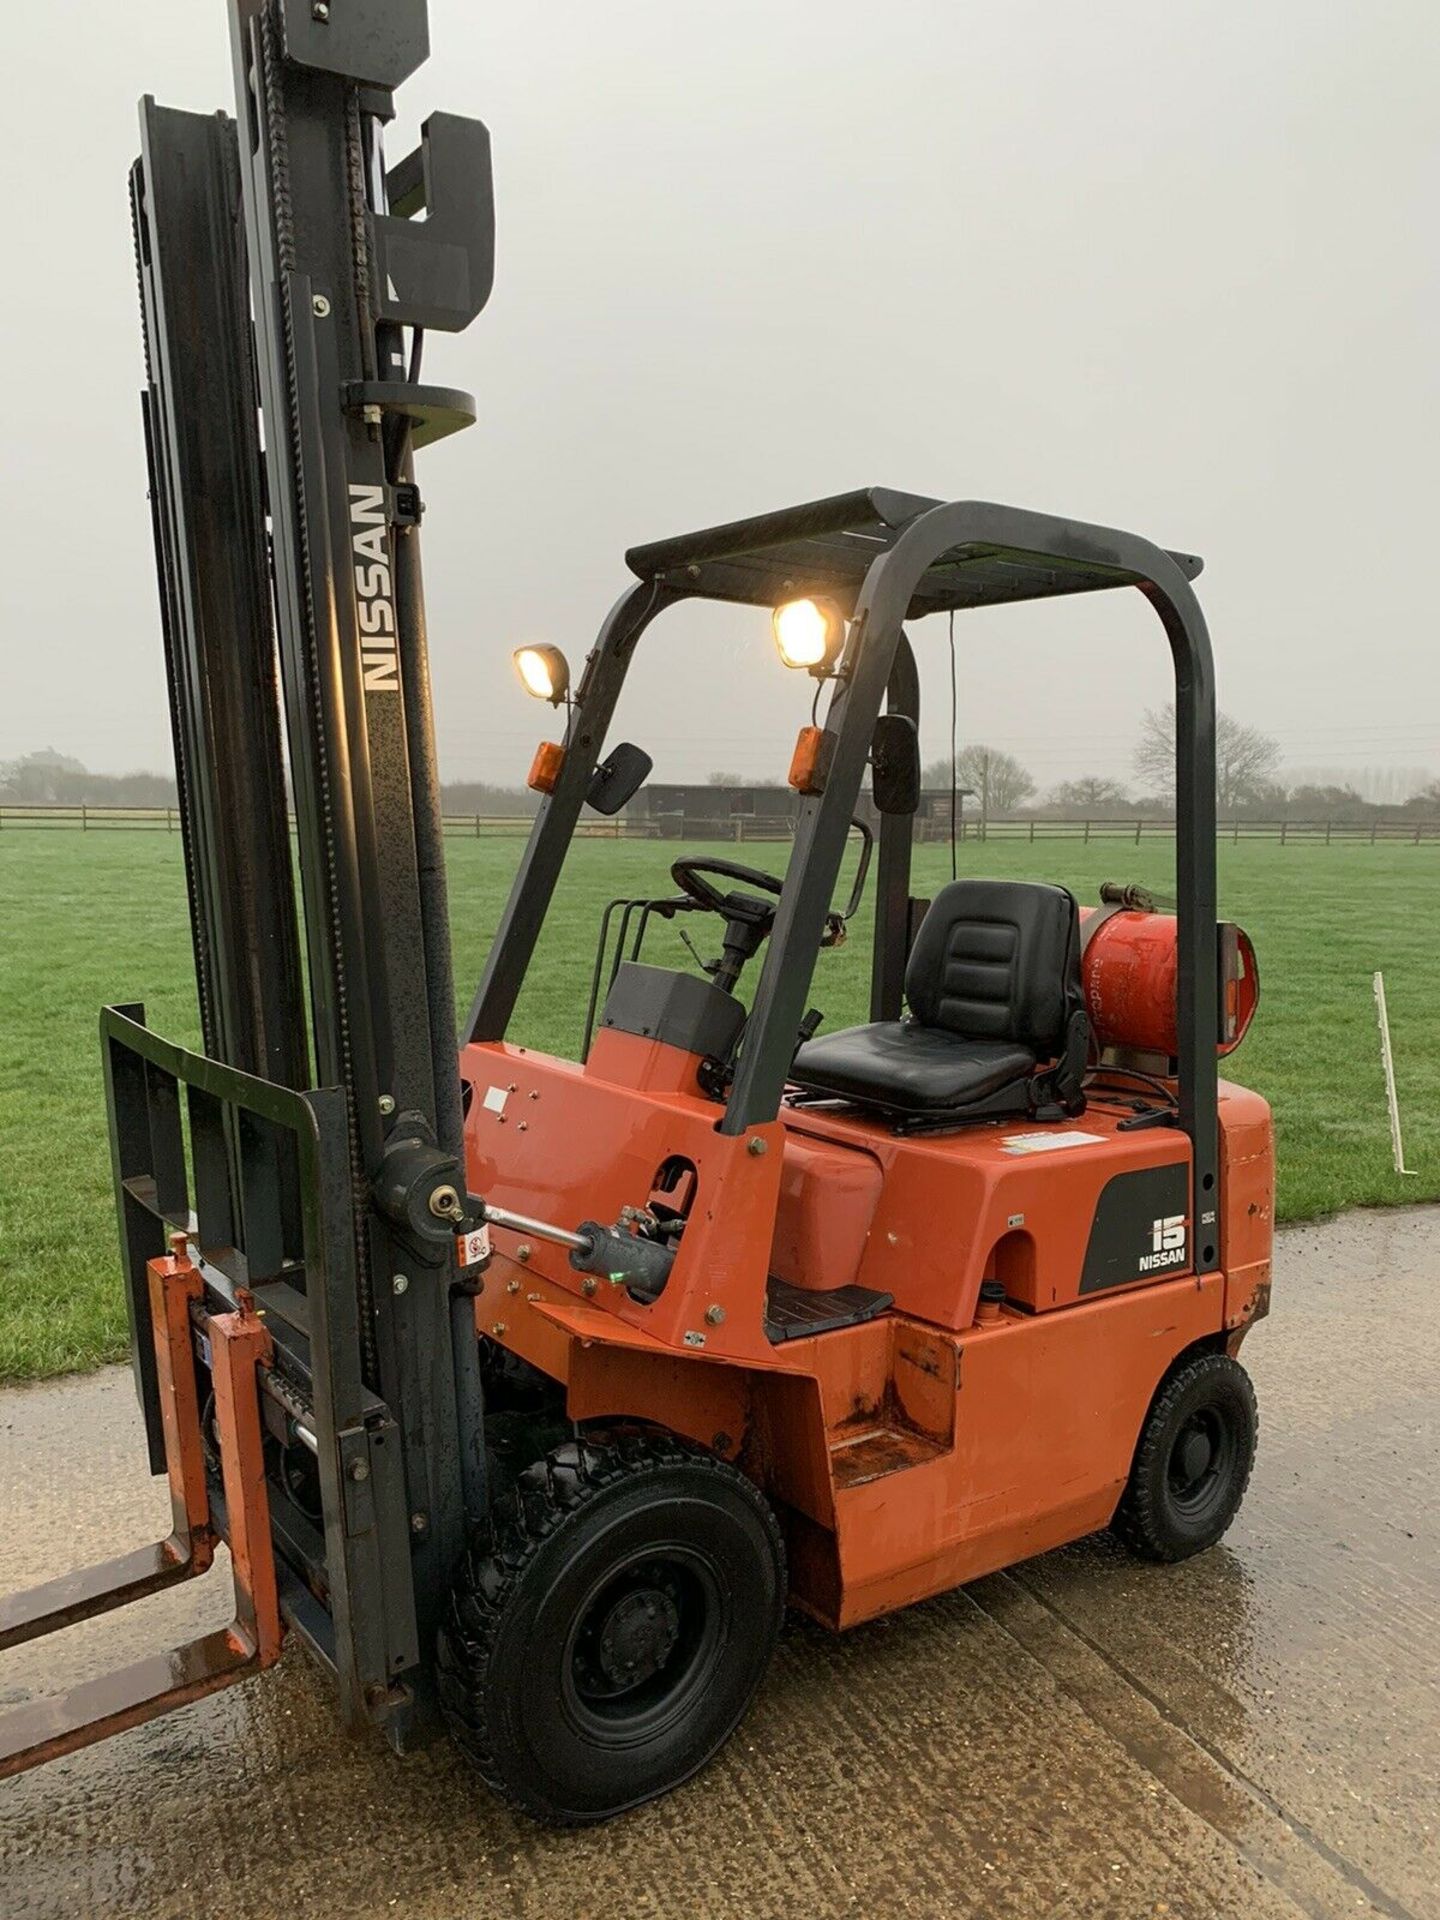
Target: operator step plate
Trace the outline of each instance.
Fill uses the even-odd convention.
[[[893,1306],[893,1295],[853,1285],[825,1291],[800,1287],[772,1276],[768,1282],[765,1333],[772,1344],[822,1333],[872,1319]]]

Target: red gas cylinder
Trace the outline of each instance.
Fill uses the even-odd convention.
[[[1098,1046],[1174,1057],[1178,1051],[1177,1016],[1177,921],[1173,915],[1139,910],[1080,907],[1083,953],[1080,967],[1085,1005]],[[1241,1042],[1254,1015],[1260,993],[1254,948],[1247,934],[1231,922],[1218,926],[1220,987],[1219,1056],[1227,1055]],[[1102,915],[1092,932],[1088,923]]]

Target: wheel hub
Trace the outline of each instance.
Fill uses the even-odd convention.
[[[676,1646],[680,1630],[680,1615],[672,1597],[658,1587],[642,1587],[625,1594],[611,1607],[600,1628],[596,1647],[601,1673],[612,1686],[626,1688],[644,1683],[662,1669]]]
[[[1192,1486],[1201,1479],[1210,1466],[1213,1458],[1213,1448],[1208,1435],[1197,1426],[1186,1433],[1179,1444],[1177,1463],[1183,1485]]]

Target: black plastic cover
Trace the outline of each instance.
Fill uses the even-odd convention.
[[[711,982],[690,974],[635,962],[621,964],[606,999],[601,1023],[604,1027],[663,1042],[688,1052],[714,1058],[727,1058],[745,1020],[745,1006]]]

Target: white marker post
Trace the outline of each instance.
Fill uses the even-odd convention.
[[[1373,976],[1373,990],[1376,1003],[1387,1097],[1394,1166],[1397,1175],[1415,1177],[1414,1171],[1405,1166],[1383,975],[1378,969]]]

